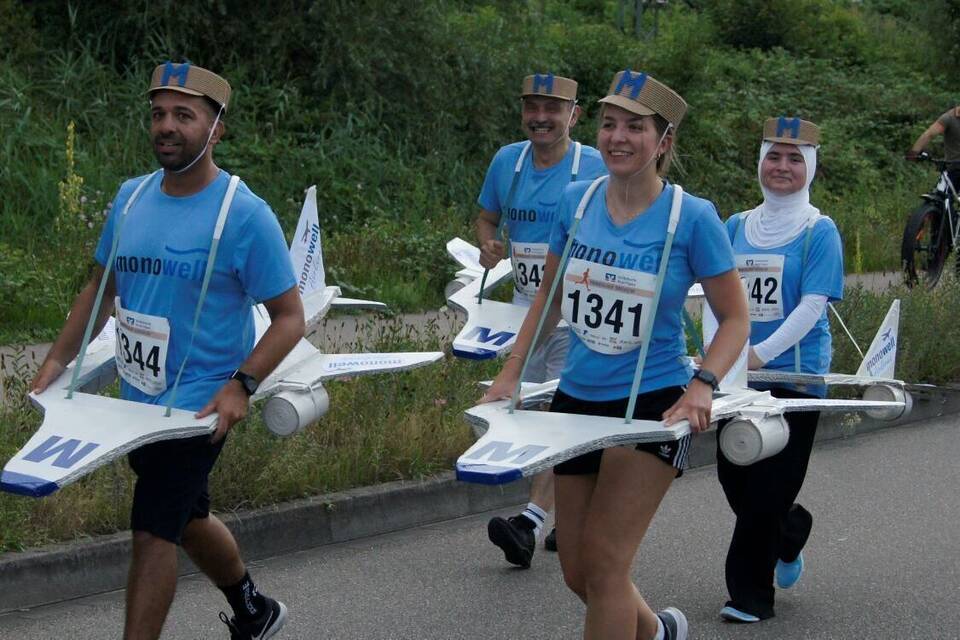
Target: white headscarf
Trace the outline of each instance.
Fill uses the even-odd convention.
[[[806,180],[804,186],[797,191],[786,195],[775,194],[763,185],[761,168],[765,157],[775,143],[764,140],[761,146],[758,164],[758,177],[765,200],[755,209],[747,212],[745,223],[745,236],[750,244],[762,250],[785,245],[792,241],[820,216],[818,209],[810,204],[810,186],[815,176],[817,159],[817,148],[810,145],[796,145],[806,164]]]

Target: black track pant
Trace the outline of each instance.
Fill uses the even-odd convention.
[[[809,536],[812,525],[812,515],[794,501],[800,491],[806,472],[820,412],[795,412],[785,414],[790,428],[790,436],[785,449],[776,455],[748,466],[738,466],[727,460],[717,446],[718,476],[728,501],[737,518],[725,565],[725,576],[730,599],[726,604],[763,619],[774,616],[774,570],[778,559],[789,562],[798,556]],[[785,389],[771,389],[772,396],[784,398],[808,398],[812,396]]]

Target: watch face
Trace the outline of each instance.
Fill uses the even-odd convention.
[[[256,391],[259,385],[259,383],[254,377],[237,370],[231,378],[240,382],[248,396],[252,396]]]

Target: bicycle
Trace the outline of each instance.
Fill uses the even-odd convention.
[[[901,256],[906,284],[911,287],[921,282],[932,289],[938,282],[951,249],[956,246],[960,251],[960,196],[949,175],[952,170],[960,169],[960,161],[947,161],[933,158],[924,152],[917,155],[916,160],[934,163],[940,172],[940,178],[934,190],[921,196],[923,202],[910,216],[905,227],[901,247]],[[957,267],[960,276],[960,261]]]

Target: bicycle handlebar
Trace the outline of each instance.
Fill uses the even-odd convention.
[[[923,161],[935,164],[939,171],[943,172],[955,168],[960,169],[960,161],[949,161],[951,160],[933,158],[928,152],[921,152],[915,157],[916,161]]]

